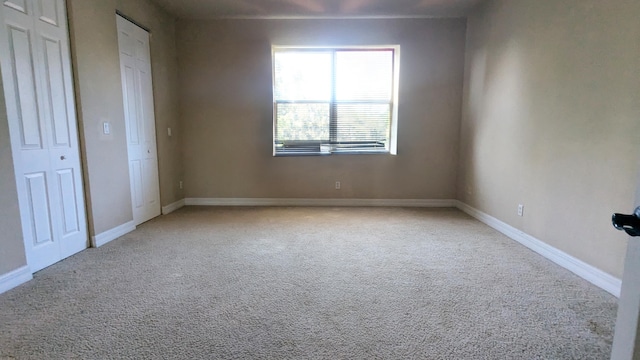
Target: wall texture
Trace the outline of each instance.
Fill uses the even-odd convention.
[[[610,220],[611,213],[632,210],[640,157],[640,71],[640,23],[636,20],[640,11],[640,2],[629,0],[609,2],[593,0],[534,1],[526,0],[499,0],[488,2],[468,19],[463,118],[461,127],[460,168],[458,179],[458,196],[460,200],[617,277],[621,277],[627,238],[612,228]],[[516,216],[518,203],[525,204],[524,217]]]
[[[128,1],[124,0],[68,0],[72,52],[78,111],[84,160],[85,179],[91,235],[96,235],[132,220],[127,151],[116,25],[116,9],[150,30],[151,35],[150,41],[158,150],[161,202],[163,206],[184,198],[178,185],[182,177],[180,134],[176,89],[177,77],[177,61],[175,53],[175,26],[173,18],[147,0]],[[111,135],[103,135],[101,124],[106,121],[111,122]],[[172,127],[174,137],[167,137],[167,127]]]
[[[462,19],[422,20],[239,20],[179,21],[177,28],[180,110],[184,136],[184,160],[186,197],[254,198],[379,198],[402,199],[446,199],[455,197],[459,130],[462,96],[466,21]],[[398,155],[337,155],[321,157],[272,157],[272,121],[271,44],[280,45],[352,45],[399,44],[401,48],[398,137]],[[342,190],[334,190],[336,180],[342,181]]]
[[[0,230],[0,276],[6,273],[16,269],[26,264],[18,201],[14,168],[5,102],[2,78],[0,76]]]

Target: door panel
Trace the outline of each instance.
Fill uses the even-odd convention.
[[[146,143],[148,138],[148,134],[146,128],[151,125],[144,121],[146,116],[145,112],[145,108],[143,103],[145,94],[143,91],[144,90],[143,85],[144,79],[141,75],[141,70],[138,68],[134,69],[135,75],[135,99],[134,99],[136,106],[137,111],[137,115],[135,119],[136,125],[138,132],[138,137],[134,144],[138,145],[142,143]],[[139,151],[143,151],[142,147]],[[145,156],[142,153],[141,156]]]
[[[127,112],[126,116],[128,132],[128,139],[129,145],[138,145],[140,142],[139,134],[138,107],[136,101],[129,101],[124,104],[127,108]],[[134,73],[136,72],[131,66],[125,65],[125,90],[125,97],[135,99],[136,94]]]
[[[36,87],[34,70],[32,61],[31,46],[31,37],[28,29],[21,28],[17,26],[9,26],[10,41],[12,60],[12,64],[15,69],[13,73],[18,111],[18,121],[20,125],[22,148],[25,149],[42,148],[41,128],[40,128],[36,95]]]
[[[5,2],[4,0],[4,5],[12,9],[23,13],[26,14],[28,13],[27,6],[27,0],[6,0]]]
[[[62,56],[61,45],[59,41],[53,39],[43,38],[43,50],[45,62],[45,85],[46,95],[44,100],[47,108],[47,112],[44,116],[50,118],[52,130],[52,145],[58,147],[70,147],[69,137],[68,117],[65,98],[66,93],[64,85],[62,65]]]
[[[50,214],[49,210],[48,189],[46,176],[45,172],[25,174],[29,212],[32,216],[28,219],[32,232],[33,245],[40,246],[44,244],[53,242]]]
[[[58,26],[59,22],[59,18],[58,3],[57,1],[45,0],[36,0],[37,8],[39,15],[39,20],[45,22],[54,26]]]
[[[61,201],[61,211],[63,222],[62,235],[67,236],[76,233],[80,230],[78,218],[78,211],[76,205],[77,201],[75,195],[75,190],[76,188],[74,178],[74,172],[72,168],[68,169],[64,169],[56,171],[59,188],[59,193]]]
[[[0,7],[0,55],[11,141],[27,260],[32,271],[37,271],[86,248],[88,244],[76,120],[64,0],[9,0]]]
[[[117,16],[118,35],[123,93],[123,99],[125,106],[125,119],[127,126],[128,153],[130,168],[130,179],[134,220],[137,225],[161,214],[160,213],[159,185],[154,112],[153,107],[153,95],[149,46],[149,33],[121,17]]]
[[[147,185],[144,191],[146,191],[144,199],[145,198],[147,202],[146,206],[152,207],[160,204],[156,204],[158,199],[156,195],[160,190],[156,187],[157,182],[153,182]],[[147,157],[144,161],[144,178],[152,178],[158,174],[157,163],[155,157]]]
[[[133,195],[133,201],[135,209],[140,209],[144,207],[143,186],[144,179],[143,176],[142,165],[140,160],[131,160],[131,176],[133,180],[133,189],[132,187]]]

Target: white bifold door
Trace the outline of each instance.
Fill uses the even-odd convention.
[[[122,84],[125,115],[131,190],[134,220],[137,225],[160,215],[159,186],[155,123],[149,41],[149,33],[121,16],[116,15]]]
[[[64,0],[0,0],[0,18],[2,25],[0,32],[0,61],[16,177],[23,233],[28,264],[34,272],[84,249],[88,246],[81,171],[69,49],[66,10]]]

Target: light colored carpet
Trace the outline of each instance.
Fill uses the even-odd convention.
[[[342,208],[186,208],[148,222],[131,233],[98,249],[88,250],[35,274],[35,279],[0,296],[0,358],[69,359],[144,358],[203,359],[607,359],[610,353],[617,299],[464,214],[452,209]]]

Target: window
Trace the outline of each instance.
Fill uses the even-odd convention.
[[[273,70],[274,124],[273,141],[274,155],[325,155],[337,153],[396,153],[398,66],[399,46],[394,46],[374,47],[316,48],[273,47]]]

